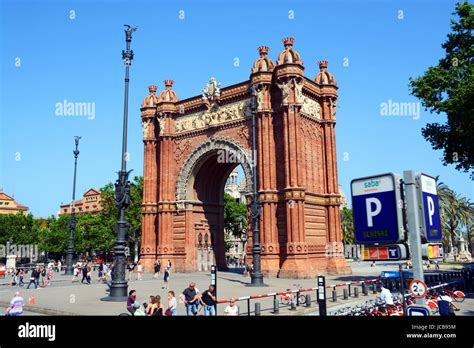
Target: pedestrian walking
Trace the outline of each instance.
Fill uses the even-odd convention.
[[[159,260],[155,262],[154,269],[154,274],[153,278],[158,279],[161,267],[161,264]]]
[[[204,308],[204,315],[207,316],[215,316],[216,314],[215,307],[217,302],[216,293],[214,285],[210,285],[208,289],[203,292],[201,298],[200,296],[200,301]]]
[[[47,274],[47,285],[51,285],[52,278],[53,274],[53,268],[49,268],[51,269],[48,269]]]
[[[138,262],[136,269],[137,267],[137,280],[142,280],[142,277],[143,267],[141,263],[142,262]]]
[[[12,298],[6,311],[6,316],[19,316],[23,314],[23,311],[24,301],[19,292],[15,292],[15,294],[13,298]]]
[[[20,269],[18,275],[18,284],[19,288],[20,286],[24,286],[24,277],[25,273],[23,269]]]
[[[163,285],[162,289],[169,289],[169,277],[170,275],[168,269],[166,268],[164,272],[164,287]]]
[[[98,272],[98,276],[97,280],[100,281],[104,280],[103,279],[103,275],[104,265],[102,262],[99,265]]]
[[[168,296],[167,294],[168,302],[168,306],[166,312],[165,310],[165,315],[168,316],[176,316],[177,314],[177,309],[176,311],[177,304],[177,300],[176,300],[174,291],[170,290],[172,291],[168,291]]]
[[[77,281],[78,281],[79,276],[81,272],[81,271],[78,265],[77,264],[74,266],[72,282]]]
[[[167,267],[166,267],[169,273],[171,270],[172,265],[170,260],[168,259],[167,263]]]
[[[87,282],[85,283],[90,284],[90,276],[88,264],[86,263],[83,268],[82,271],[82,278],[81,283],[82,285],[85,279],[86,281]]]
[[[129,262],[127,266],[128,276],[128,281],[131,281],[132,273],[135,267],[135,265],[130,262]]]
[[[188,287],[184,290],[182,294],[183,296],[183,301],[185,305],[186,311],[186,315],[188,316],[192,315],[196,316],[198,312],[200,300],[198,299],[200,298],[199,291],[196,287],[194,282],[191,282]]]
[[[28,290],[33,283],[35,285],[35,289],[37,289],[38,286],[37,281],[39,277],[39,268],[35,268],[37,269],[32,270],[30,276],[29,283],[27,287]]]
[[[62,265],[61,260],[58,260],[57,265],[57,271],[60,272],[61,272]]]

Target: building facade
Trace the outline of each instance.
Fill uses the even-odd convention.
[[[95,214],[99,213],[102,209],[101,192],[94,188],[92,188],[85,192],[82,199],[75,201],[75,213],[77,214],[84,213]],[[61,204],[60,206],[59,215],[70,215],[72,212],[72,203],[70,204]]]
[[[26,215],[28,210],[28,207],[16,201],[13,197],[8,195],[3,192],[0,192],[0,214],[16,214],[20,212]]]
[[[269,48],[264,46],[258,48],[260,56],[254,63],[249,80],[222,88],[215,78],[211,78],[200,95],[179,101],[172,87],[174,81],[166,80],[164,91],[157,96],[157,86],[149,86],[150,94],[142,101],[141,114],[144,136],[144,181],[141,259],[146,268],[151,268],[156,258],[164,262],[170,258],[177,272],[206,270],[210,264],[216,264],[219,269],[225,269],[223,194],[227,178],[238,165],[242,166],[245,178],[246,192],[252,192],[252,99],[256,104],[258,198],[261,204],[260,230],[262,271],[267,276],[290,277],[313,277],[321,272],[346,274],[350,272],[343,255],[328,253],[328,246],[342,241],[339,207],[341,202],[338,185],[335,140],[336,105],[338,90],[335,79],[327,70],[328,61],[318,61],[320,70],[314,79],[304,76],[304,64],[293,46],[294,38],[284,38],[284,46],[275,63],[268,57]],[[247,259],[251,261],[252,239],[250,235],[247,245]]]

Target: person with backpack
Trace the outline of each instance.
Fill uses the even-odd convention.
[[[38,285],[37,281],[39,277],[39,268],[37,267],[36,269],[32,270],[30,276],[29,283],[26,289],[30,289],[28,288],[33,284],[35,285],[35,289],[37,289]]]
[[[460,309],[453,301],[453,299],[449,296],[445,294],[440,290],[438,293],[438,304],[439,312],[440,316],[456,316],[455,311],[459,311]]]

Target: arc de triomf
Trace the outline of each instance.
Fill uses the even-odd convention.
[[[335,78],[327,71],[328,61],[318,61],[320,70],[314,79],[305,77],[303,63],[293,47],[294,38],[284,38],[284,46],[275,63],[268,57],[269,47],[263,46],[258,48],[260,56],[254,63],[249,80],[222,88],[215,78],[211,78],[200,95],[180,100],[172,89],[173,81],[166,79],[164,91],[157,95],[157,86],[149,86],[149,94],[144,100],[141,109],[144,138],[144,179],[141,261],[148,270],[157,259],[164,265],[169,258],[176,272],[192,272],[207,269],[213,262],[220,269],[225,269],[223,192],[226,179],[236,166],[241,165],[246,179],[249,203],[252,191],[252,113],[251,98],[255,98],[257,149],[258,197],[261,204],[260,231],[262,272],[269,277],[312,277],[320,273],[349,273],[350,269],[341,254],[327,254],[328,246],[342,241],[340,221],[340,197],[338,186],[335,139],[336,105],[338,90]],[[252,238],[248,232],[247,257],[251,263]]]

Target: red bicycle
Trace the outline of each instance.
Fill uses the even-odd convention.
[[[462,291],[458,290],[456,290],[452,291],[446,288],[443,288],[443,293],[451,297],[457,302],[462,302],[464,301],[466,296]]]

